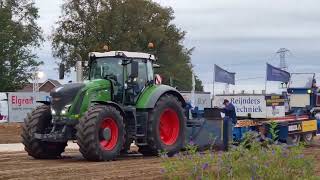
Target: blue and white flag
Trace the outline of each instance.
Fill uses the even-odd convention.
[[[215,82],[219,82],[224,83],[231,84],[235,85],[235,73],[229,72],[216,65],[214,65]]]
[[[289,82],[290,78],[290,73],[279,68],[273,66],[267,63],[267,81],[274,81]]]

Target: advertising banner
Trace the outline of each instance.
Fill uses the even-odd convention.
[[[8,104],[7,93],[0,93],[0,123],[3,123],[8,121]]]
[[[194,96],[194,104],[191,106],[196,107],[197,107],[201,110],[203,110],[205,108],[210,108],[211,106],[211,104],[210,93],[195,93]],[[181,92],[181,93],[184,98],[186,102],[191,102],[192,94],[188,92]]]
[[[283,104],[284,103],[271,104],[273,103],[267,105],[267,100],[269,104],[270,103],[267,96],[263,95],[217,95],[219,96],[215,96],[213,102],[213,106],[215,106],[222,107],[222,106],[224,99],[228,99],[235,107],[236,109],[236,113],[238,117],[248,117],[250,113],[252,118],[267,118],[284,117],[285,115],[285,108]]]
[[[41,105],[41,103],[37,103],[37,101],[50,101],[50,98],[49,93],[39,92],[35,93],[23,92],[16,92],[18,93],[12,92],[14,93],[8,93],[9,116],[9,122],[23,122],[24,118],[28,115],[26,114],[29,113],[35,108],[40,105]]]

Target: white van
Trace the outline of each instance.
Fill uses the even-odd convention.
[[[8,104],[7,93],[0,93],[0,123],[7,122],[8,122]]]

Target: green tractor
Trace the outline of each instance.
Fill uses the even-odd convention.
[[[184,146],[186,134],[186,119],[184,107],[186,103],[180,93],[172,87],[155,83],[154,73],[155,58],[152,54],[121,51],[111,51],[107,52],[93,52],[89,54],[89,80],[84,83],[69,83],[55,89],[50,93],[51,101],[45,102],[30,113],[25,119],[22,135],[22,141],[29,155],[38,159],[58,158],[65,149],[69,140],[75,140],[78,144],[83,157],[91,161],[98,161],[113,160],[121,153],[126,153],[133,141],[139,148],[139,152],[145,155],[157,155],[160,151],[164,151],[171,155],[181,150]]]

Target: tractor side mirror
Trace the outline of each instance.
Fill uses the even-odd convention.
[[[160,68],[160,65],[159,64],[155,64],[154,62],[153,67],[154,68]]]
[[[59,79],[64,79],[65,65],[61,63],[59,66]]]
[[[138,77],[139,66],[139,63],[136,61],[132,61],[131,66],[131,71],[130,78],[133,78],[131,79],[136,78]]]

